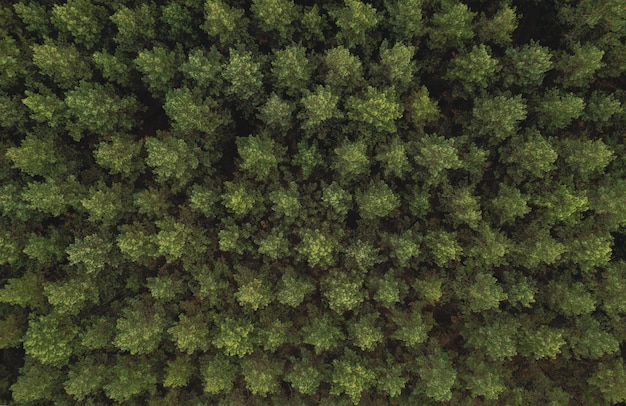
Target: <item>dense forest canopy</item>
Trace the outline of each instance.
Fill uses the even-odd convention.
[[[171,405],[608,405],[626,401],[626,3],[622,0],[141,0],[3,1],[0,14],[0,403],[25,405],[120,404]]]

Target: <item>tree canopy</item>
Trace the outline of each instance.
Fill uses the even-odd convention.
[[[623,0],[573,1],[475,0],[115,0],[13,0],[0,6],[0,405],[127,404],[164,405],[606,405],[626,402],[626,10]]]

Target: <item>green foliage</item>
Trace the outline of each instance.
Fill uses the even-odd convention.
[[[419,90],[415,91],[411,94],[410,103],[407,107],[407,117],[416,127],[421,129],[426,124],[438,118],[440,114],[437,102],[431,99],[428,90],[424,85]]]
[[[472,126],[472,130],[481,135],[492,137],[500,141],[504,140],[515,134],[519,122],[524,120],[527,115],[527,110],[525,102],[520,95],[512,97],[503,96],[499,95],[494,97],[482,98],[475,101],[472,114],[476,121]]]
[[[524,329],[520,331],[519,344],[519,350],[522,355],[536,360],[544,358],[549,358],[554,359],[561,351],[561,347],[566,344],[564,339],[562,330],[549,327],[545,325],[541,325],[534,328]]]
[[[344,0],[344,7],[335,9],[330,11],[330,15],[335,19],[335,23],[339,29],[336,38],[339,43],[350,49],[360,45],[365,45],[366,41],[366,32],[371,30],[378,24],[379,20],[376,9],[370,5],[361,2],[357,0]]]
[[[275,93],[272,93],[265,103],[261,108],[257,117],[270,127],[279,130],[287,130],[292,124],[292,120],[291,118],[295,108],[292,103],[282,99]]]
[[[390,1],[384,2],[389,16],[389,23],[394,34],[398,39],[407,43],[411,43],[425,33],[425,25],[423,19],[423,0],[401,0],[392,2]]]
[[[458,157],[458,153],[453,140],[449,140],[435,134],[433,135],[426,135],[420,139],[419,146],[419,153],[413,158],[418,165],[425,167],[433,180],[441,176],[444,170],[461,168],[462,164]]]
[[[565,128],[575,119],[581,116],[585,107],[585,100],[572,93],[561,92],[553,87],[545,92],[541,98],[537,106],[538,122],[540,126],[548,131],[552,131]]]
[[[345,356],[340,359],[333,360],[333,367],[331,394],[337,394],[346,393],[350,398],[355,406],[361,399],[362,393],[375,383],[376,375],[362,360],[352,352],[347,350]]]
[[[264,181],[277,170],[277,166],[280,159],[276,156],[278,152],[275,143],[272,139],[265,136],[250,136],[246,137],[238,137],[236,142],[242,161],[239,167],[245,171],[252,173],[257,180]]]
[[[303,394],[314,395],[317,391],[323,375],[314,367],[305,361],[301,361],[294,364],[292,368],[285,376],[285,380],[291,384],[297,391]]]
[[[263,75],[261,69],[261,64],[253,59],[252,53],[230,48],[229,62],[223,66],[223,77],[227,80],[226,94],[231,95],[241,102],[254,103],[256,104],[255,100],[259,95],[262,85]]]
[[[405,88],[409,86],[414,76],[415,67],[412,61],[415,52],[415,48],[411,46],[407,46],[402,43],[397,43],[391,48],[385,48],[380,51],[381,67],[385,77],[391,84],[396,86],[401,89]]]
[[[427,234],[425,241],[426,245],[430,250],[435,262],[439,267],[443,267],[451,261],[459,260],[460,256],[463,251],[457,241],[456,234],[443,231],[436,232]]]
[[[614,402],[626,401],[626,389],[623,384],[623,383],[626,378],[626,370],[624,366],[623,360],[617,359],[610,362],[607,362],[600,364],[599,368],[589,380],[590,383],[598,388],[604,397],[606,401],[613,403]]]
[[[284,41],[288,40],[292,34],[293,30],[291,26],[292,22],[298,17],[296,5],[292,2],[288,0],[253,0],[252,4],[250,8],[260,27],[263,31],[270,32],[278,32],[280,39]]]
[[[334,210],[340,215],[346,215],[348,211],[352,206],[352,195],[344,189],[338,184],[338,183],[334,182],[331,184],[323,187],[322,201],[328,206]]]
[[[376,347],[378,343],[382,342],[384,338],[383,332],[378,325],[377,320],[377,314],[371,313],[360,318],[353,323],[349,325],[348,331],[352,342],[363,351],[371,351]]]
[[[441,9],[433,15],[430,21],[432,25],[428,30],[429,38],[428,46],[432,49],[459,48],[467,41],[474,37],[474,33],[471,25],[476,13],[471,12],[466,4],[453,0],[441,1]]]
[[[196,131],[210,135],[213,135],[218,127],[228,122],[229,118],[214,110],[217,106],[216,102],[209,97],[202,98],[199,92],[190,90],[186,87],[182,87],[170,91],[166,96],[166,100],[163,107],[168,116],[174,121],[173,129],[182,134]]]
[[[292,159],[292,164],[301,168],[302,176],[306,179],[311,175],[316,167],[322,166],[325,162],[316,144],[310,144],[303,140],[297,144],[297,152]]]
[[[153,395],[156,391],[157,375],[153,370],[152,366],[143,358],[134,357],[126,355],[119,355],[115,364],[109,371],[109,377],[108,382],[104,386],[104,390],[107,396],[111,399],[118,402],[126,402],[143,393],[147,392]]]
[[[493,80],[495,73],[499,70],[498,61],[490,55],[492,51],[486,46],[481,44],[480,46],[473,46],[470,51],[452,60],[450,68],[447,73],[447,78],[453,81],[459,81],[464,92],[472,94],[486,88]]]
[[[421,379],[420,383],[424,388],[425,393],[428,397],[437,401],[449,401],[452,397],[451,389],[457,378],[457,373],[453,368],[450,360],[446,353],[437,349],[425,357],[419,357],[416,361],[418,368],[418,372]]]
[[[360,191],[357,194],[356,199],[361,217],[367,220],[371,220],[380,217],[384,217],[388,215],[400,205],[400,199],[391,189],[387,184],[381,181],[371,181],[366,190]]]
[[[303,108],[299,117],[303,122],[301,127],[306,130],[313,130],[320,127],[326,121],[343,117],[343,113],[338,109],[337,104],[339,100],[338,96],[334,95],[328,86],[321,86],[317,85],[315,92],[306,91],[304,96],[301,101]]]
[[[419,312],[413,310],[406,313],[402,313],[398,312],[394,317],[397,328],[391,337],[401,341],[409,348],[416,347],[427,340],[429,332],[432,326],[428,325]]]
[[[171,388],[184,387],[188,384],[189,380],[194,373],[193,365],[189,356],[182,355],[184,356],[179,356],[167,362],[165,377],[163,381],[164,386]]]
[[[90,234],[81,239],[76,239],[74,243],[69,245],[66,250],[70,264],[75,265],[82,265],[87,273],[96,273],[102,270],[109,262],[108,257],[113,247],[112,243],[99,234]]]
[[[318,355],[326,351],[333,350],[339,347],[345,338],[345,336],[341,329],[337,325],[336,319],[333,315],[325,314],[320,316],[318,315],[313,323],[310,322],[301,329],[303,342],[314,346],[315,354]]]
[[[106,375],[108,371],[106,367],[94,357],[90,357],[83,360],[72,368],[68,375],[68,379],[63,385],[66,392],[78,401],[82,401],[88,396],[94,394],[97,390],[101,389]]]
[[[481,42],[491,42],[498,45],[505,46],[509,46],[512,41],[512,36],[514,32],[518,27],[519,18],[516,12],[516,8],[504,3],[498,11],[494,14],[492,18],[488,19],[483,15],[481,15],[481,20],[478,24],[478,37]]]
[[[338,46],[327,50],[324,56],[324,61],[326,70],[326,74],[324,80],[326,84],[332,88],[346,88],[350,89],[356,86],[362,79],[362,64],[358,56],[352,54],[349,49],[342,46]]]
[[[605,52],[591,44],[583,44],[577,43],[572,47],[573,54],[562,56],[556,65],[556,68],[564,73],[560,76],[560,80],[565,87],[586,87],[596,71],[603,67],[602,59]]]
[[[387,88],[381,91],[369,86],[363,96],[359,98],[355,97],[348,98],[346,105],[348,112],[348,117],[354,121],[364,123],[372,127],[379,132],[387,132],[392,133],[396,131],[395,121],[401,117],[403,109],[396,99],[395,89],[393,87]]]
[[[313,68],[306,54],[306,48],[292,45],[284,49],[276,51],[275,58],[272,63],[272,73],[275,79],[277,88],[284,89],[287,94],[294,97],[299,94],[302,90],[307,88],[313,69]]]
[[[490,400],[496,400],[507,389],[504,381],[498,370],[494,370],[492,366],[485,362],[478,361],[468,358],[467,362],[472,373],[465,379],[467,387],[471,392],[473,397],[481,396]]]
[[[190,355],[197,351],[206,352],[210,345],[209,330],[207,321],[203,315],[188,316],[184,314],[181,314],[178,321],[166,331],[171,335],[179,350]]]
[[[465,333],[468,346],[481,350],[491,361],[500,361],[510,359],[517,354],[517,333],[521,325],[518,321],[509,316],[507,317],[496,313],[496,317],[489,321],[480,325],[468,325]]]
[[[340,314],[355,308],[365,299],[365,294],[362,289],[362,277],[355,272],[340,271],[332,269],[326,278],[321,281],[322,288],[325,296],[328,301],[329,307],[334,311]]]
[[[397,138],[393,138],[387,145],[381,146],[378,153],[375,158],[384,165],[384,174],[386,177],[392,174],[400,179],[405,172],[409,171],[410,167],[411,167],[407,156],[407,151],[404,143]]]
[[[159,345],[162,339],[163,331],[166,322],[162,307],[151,307],[149,303],[142,302],[137,299],[132,299],[122,310],[121,315],[118,319],[116,325],[116,334],[113,344],[123,351],[129,351],[131,355],[140,354],[148,354],[155,350]]]
[[[0,7],[0,259],[0,404],[76,404],[357,405],[503,404],[520,405],[611,404],[625,402],[623,356],[626,277],[624,239],[626,192],[623,135],[626,14],[622,0],[573,1],[355,0],[320,2],[284,0],[52,1],[16,0]]]
[[[476,275],[472,283],[467,288],[463,295],[467,302],[468,309],[472,312],[482,312],[489,309],[498,308],[501,301],[506,300],[507,296],[503,289],[498,283],[497,279],[492,275],[480,272]]]
[[[32,49],[33,55],[33,62],[39,69],[41,73],[49,77],[59,86],[65,89],[73,88],[82,79],[89,80],[92,74],[87,61],[74,46],[65,46],[60,44],[56,44],[49,39],[44,44],[38,45],[33,45]]]
[[[334,252],[338,249],[338,242],[333,238],[328,236],[318,229],[301,231],[301,241],[296,250],[307,262],[310,267],[320,266],[325,267],[333,265],[335,262]]]
[[[279,378],[283,371],[283,363],[279,361],[274,361],[264,357],[262,358],[245,358],[240,362],[246,384],[246,388],[253,394],[265,397],[269,394],[277,392],[279,388]]]
[[[522,88],[529,86],[538,86],[542,84],[546,73],[552,69],[554,65],[549,48],[541,46],[536,42],[531,41],[530,44],[526,44],[518,48],[508,48],[506,51],[506,56],[509,60],[505,70],[506,74],[505,79],[506,84],[514,84]]]
[[[241,358],[253,352],[253,346],[255,341],[253,333],[255,329],[252,323],[243,319],[237,320],[227,317],[225,318],[216,318],[215,322],[217,329],[215,336],[212,341],[213,345],[219,349],[223,349],[224,354]]]
[[[87,301],[98,302],[98,290],[92,278],[75,278],[64,281],[49,282],[44,285],[44,289],[45,295],[49,303],[54,306],[56,311],[60,314],[68,313],[69,314],[78,314],[85,306]]]
[[[32,357],[43,364],[59,367],[66,365],[73,352],[73,342],[77,332],[76,326],[72,325],[70,321],[67,317],[61,317],[54,314],[50,314],[31,319],[23,339],[23,347],[27,355]]]
[[[153,4],[144,3],[131,10],[125,6],[121,5],[109,19],[116,25],[117,31],[114,37],[114,41],[118,44],[118,48],[130,51],[137,51],[145,48],[156,36],[157,11]]]
[[[118,96],[112,86],[107,86],[81,81],[80,85],[66,93],[65,103],[71,116],[75,117],[79,130],[85,130],[104,135],[120,131],[129,131],[133,126],[131,115],[139,109],[138,101],[132,96],[122,98]],[[79,132],[71,136],[76,140],[82,138]]]
[[[343,177],[349,178],[366,173],[369,169],[370,159],[367,153],[367,144],[363,141],[352,142],[346,141],[340,146],[339,146],[334,150],[336,157],[333,165],[336,171]]]
[[[228,46],[241,39],[242,33],[246,31],[248,21],[244,16],[244,10],[231,7],[220,0],[206,0],[204,4],[204,14],[205,20],[202,28],[210,37],[218,37],[222,46]]]
[[[37,93],[27,90],[24,93],[27,97],[21,100],[30,111],[30,117],[34,120],[41,123],[45,123],[52,128],[56,128],[65,118],[66,107],[65,103],[48,89],[42,89],[41,93]]]
[[[89,49],[94,48],[99,38],[104,25],[102,21],[107,12],[105,8],[93,4],[87,0],[68,0],[64,5],[54,5],[51,12],[51,22],[62,31],[70,33],[76,43],[84,46]]]
[[[162,47],[156,47],[151,50],[141,50],[134,62],[138,70],[144,75],[143,79],[150,91],[154,94],[160,94],[166,92],[176,73],[176,54]]]
[[[219,393],[227,393],[231,391],[234,385],[235,380],[240,370],[230,357],[229,357],[219,353],[214,355],[201,366],[201,371],[204,382],[204,391],[212,394]]]
[[[286,270],[282,276],[277,293],[277,299],[281,304],[293,307],[298,307],[305,299],[308,295],[314,292],[316,288],[313,282],[307,278],[297,274],[292,268]]]

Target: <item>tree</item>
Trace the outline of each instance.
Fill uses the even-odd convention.
[[[173,81],[177,72],[176,68],[180,63],[175,52],[159,46],[149,50],[144,50],[140,51],[134,61],[135,66],[143,75],[143,80],[146,84],[149,90],[156,96],[160,96],[167,92],[168,89],[172,88]]]
[[[254,325],[250,322],[244,319],[236,320],[232,318],[215,316],[214,321],[218,330],[212,340],[213,345],[219,349],[223,349],[223,353],[229,356],[236,356],[240,358],[252,353],[255,342],[255,336],[252,334],[255,330]]]
[[[229,357],[220,353],[216,354],[211,354],[209,358],[204,361],[201,366],[201,371],[204,382],[204,391],[211,394],[218,393],[228,393],[232,391],[236,377],[239,375],[239,366]]]
[[[328,49],[324,55],[324,62],[326,70],[324,81],[331,89],[343,89],[350,90],[359,85],[363,81],[362,72],[362,64],[358,56],[352,54],[348,48],[340,45],[336,47]]]
[[[68,0],[64,5],[54,5],[51,12],[51,22],[59,29],[63,32],[69,32],[77,43],[83,45],[88,49],[93,49],[99,39],[104,26],[103,21],[107,11],[104,7],[95,5],[86,0]]]
[[[259,104],[259,98],[263,83],[263,76],[260,62],[255,61],[251,52],[242,51],[238,49],[230,48],[228,63],[223,66],[223,76],[227,83],[226,90],[226,94],[232,96],[240,102],[252,103],[255,106]]]
[[[268,33],[277,32],[281,43],[289,42],[288,39],[292,37],[294,29],[292,26],[292,22],[299,17],[299,11],[297,6],[292,2],[288,0],[253,0],[252,4],[250,8],[260,27],[264,31]]]
[[[370,220],[380,217],[384,217],[388,215],[400,205],[400,200],[398,197],[386,183],[382,181],[373,181],[368,185],[367,189],[361,190],[357,193],[356,200],[361,217],[365,219]]]
[[[432,25],[428,31],[429,37],[428,48],[433,49],[460,48],[467,41],[472,39],[475,35],[472,29],[472,21],[477,14],[470,11],[467,5],[455,0],[441,1],[441,10],[435,13],[432,17],[430,21]]]
[[[133,355],[142,354],[148,354],[154,351],[158,347],[162,340],[166,322],[164,311],[161,306],[142,301],[138,298],[134,298],[127,301],[126,305],[121,312],[121,317],[117,318],[116,329],[117,331],[113,343],[116,347]],[[120,370],[120,374],[126,372]]]
[[[477,24],[478,33],[478,37],[481,43],[490,42],[502,46],[511,46],[513,32],[518,28],[519,19],[515,7],[511,7],[504,3],[491,18],[487,18],[484,14],[481,14],[481,18]]]
[[[471,51],[467,52],[452,60],[446,76],[446,78],[452,81],[458,81],[462,90],[461,94],[474,94],[479,91],[487,88],[493,80],[496,73],[500,68],[498,64],[498,60],[491,56],[491,49],[482,44],[479,46],[473,46]]]
[[[72,138],[79,142],[85,130],[103,135],[107,135],[117,132],[130,130],[135,124],[132,118],[135,112],[141,109],[139,103],[133,96],[125,97],[118,96],[112,86],[104,86],[99,84],[81,81],[79,85],[66,93],[65,102],[72,117],[76,119],[76,128],[72,134]]]
[[[201,92],[189,90],[186,86],[172,90],[167,93],[164,109],[173,122],[173,130],[182,136],[188,133],[196,131],[209,135],[212,138],[215,134],[216,130],[222,125],[229,123],[231,117],[216,109],[217,104],[211,97],[202,97]]]
[[[322,291],[331,309],[339,314],[355,309],[365,298],[365,294],[362,289],[363,279],[362,275],[355,271],[340,271],[333,268],[321,282]]]
[[[238,152],[242,160],[239,166],[241,169],[252,174],[258,181],[265,181],[272,175],[276,174],[278,168],[278,164],[282,161],[281,156],[284,152],[276,144],[267,134],[261,134],[257,136],[251,135],[247,137],[238,137],[236,141]]]
[[[240,364],[242,369],[246,386],[253,394],[265,397],[269,394],[277,392],[279,388],[279,378],[283,372],[283,362],[271,359],[266,356],[261,357],[247,357],[241,360]]]
[[[626,370],[624,367],[623,361],[617,359],[610,362],[602,363],[594,374],[589,380],[589,383],[597,387],[608,402],[618,402],[626,400],[626,391],[622,383],[626,377]]]
[[[292,116],[295,109],[294,103],[281,99],[276,93],[272,93],[265,103],[259,109],[257,117],[271,128],[278,130],[282,133],[289,129],[292,125]]]
[[[477,133],[488,138],[490,143],[492,143],[491,139],[502,141],[515,134],[519,123],[527,118],[527,112],[526,103],[520,94],[513,97],[499,95],[494,97],[487,97],[476,100],[473,109],[473,116],[476,121],[470,128]]]
[[[348,118],[354,121],[364,123],[371,126],[378,131],[392,133],[396,131],[395,121],[402,116],[402,110],[401,106],[396,100],[395,90],[393,87],[387,88],[382,91],[376,89],[370,86],[368,86],[364,97],[349,97],[346,104],[348,112]]]
[[[565,87],[587,87],[589,82],[593,77],[596,71],[603,67],[602,59],[605,53],[604,51],[590,44],[581,45],[579,42],[572,47],[573,55],[566,54],[560,57],[555,68],[564,73],[559,77]]]
[[[154,4],[143,3],[135,8],[131,9],[123,5],[117,8],[114,14],[110,16],[110,20],[117,26],[117,32],[113,39],[117,44],[118,48],[131,52],[137,52],[148,47],[156,36],[157,10]]]
[[[301,127],[305,130],[313,130],[318,129],[321,125],[330,120],[343,118],[343,114],[337,106],[339,100],[338,96],[334,94],[329,86],[321,86],[317,85],[315,92],[305,91],[305,95],[302,97],[301,102],[303,106],[299,117],[303,122]]]
[[[209,325],[209,320],[202,314],[189,316],[185,314],[180,314],[177,322],[171,327],[167,331],[172,337],[177,347],[180,351],[191,355],[198,351],[205,352],[210,348]]]
[[[420,384],[428,397],[438,401],[446,401],[452,399],[452,394],[451,389],[457,378],[457,374],[451,365],[451,361],[446,353],[437,348],[432,352],[425,356],[420,357],[416,360],[418,367],[418,372],[421,379]]]
[[[375,382],[376,376],[375,372],[370,368],[352,351],[346,350],[344,356],[340,359],[333,360],[333,370],[331,394],[337,394],[346,393],[350,398],[355,406],[358,404],[361,398],[363,392],[370,388]]]
[[[461,168],[462,164],[458,157],[458,152],[454,144],[454,140],[450,140],[438,135],[435,134],[431,135],[426,135],[419,140],[418,153],[414,155],[415,163],[425,168],[429,173],[431,180],[436,181],[442,177],[445,170]]]
[[[33,58],[33,62],[39,69],[41,73],[51,78],[55,84],[64,89],[69,89],[74,87],[82,80],[88,80],[92,78],[92,73],[87,61],[75,46],[64,46],[56,43],[48,39],[42,45],[37,44],[32,46]]]
[[[412,43],[426,32],[426,28],[423,19],[423,0],[402,0],[394,2],[384,2],[389,16],[389,24],[394,34],[398,40],[407,43]]]
[[[548,131],[553,131],[565,128],[575,119],[581,116],[585,107],[585,103],[583,99],[570,92],[566,93],[553,88],[546,91],[538,102],[536,110],[540,127],[544,128]]]
[[[77,332],[77,328],[72,324],[70,319],[66,315],[65,317],[54,314],[51,314],[31,319],[23,339],[24,350],[26,354],[39,362],[43,364],[59,367],[65,366],[68,362],[73,352],[73,345]]]
[[[204,4],[204,15],[205,19],[204,23],[201,27],[210,37],[218,37],[222,47],[234,45],[236,43],[243,40],[242,33],[246,32],[249,21],[244,15],[244,10],[230,7],[221,0],[206,0]]]
[[[540,86],[543,82],[546,72],[550,71],[554,66],[549,48],[541,46],[536,42],[533,41],[518,48],[507,48],[506,53],[507,61],[505,62],[504,75],[504,82],[509,86],[514,84],[520,88]]]
[[[104,390],[107,396],[111,399],[118,402],[126,402],[141,394],[146,392],[154,395],[156,391],[157,376],[149,362],[145,358],[137,357],[130,355],[117,355],[115,364],[110,370],[107,382],[104,386]]]
[[[366,32],[373,29],[379,23],[379,18],[377,15],[377,10],[369,4],[365,4],[357,0],[344,0],[344,8],[335,8],[328,13],[335,19],[335,24],[339,27],[339,31],[336,36],[337,42],[351,49],[359,45],[366,45]]]
[[[318,265],[322,267],[330,266],[334,264],[336,260],[334,254],[340,245],[335,239],[318,229],[306,229],[301,232],[301,241],[296,250],[302,258],[306,260],[309,266],[314,267]]]
[[[410,85],[414,77],[415,68],[415,64],[412,60],[416,49],[412,46],[408,46],[403,43],[396,43],[392,48],[381,48],[380,54],[381,62],[380,67],[385,78],[388,80],[389,84],[399,89],[407,89]]]

